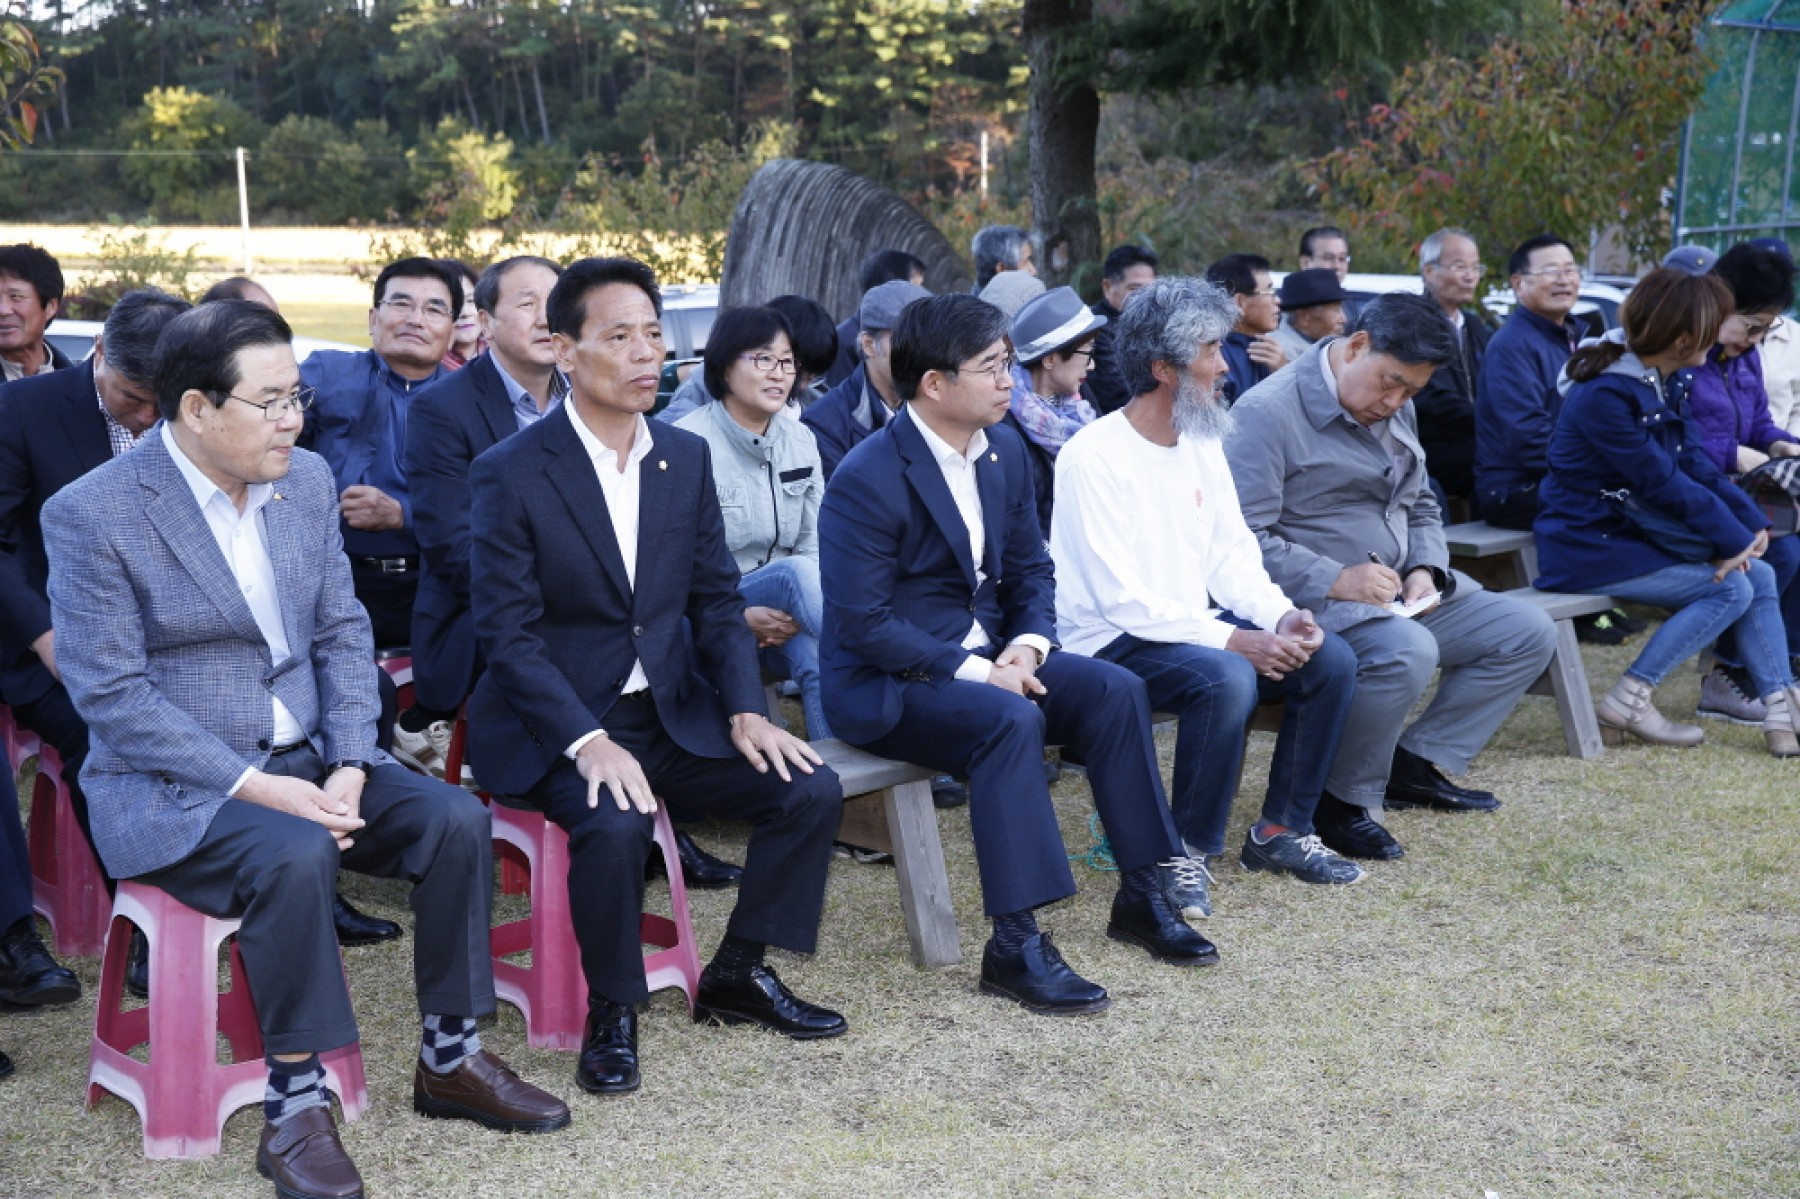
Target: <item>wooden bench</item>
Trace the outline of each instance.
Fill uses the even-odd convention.
[[[904,918],[915,964],[927,968],[954,965],[961,960],[956,923],[930,782],[934,772],[925,767],[880,758],[832,738],[810,743],[841,780],[846,801],[837,839],[851,845],[893,854]]]
[[[1534,536],[1531,532],[1503,529],[1480,520],[1445,526],[1444,533],[1449,554],[1454,558],[1476,560],[1504,558],[1500,564],[1505,571],[1505,577],[1495,581],[1503,588],[1529,588],[1539,572]]]

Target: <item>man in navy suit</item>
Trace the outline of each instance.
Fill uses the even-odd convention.
[[[468,471],[473,460],[490,447],[536,422],[563,399],[569,384],[556,367],[546,315],[548,297],[562,271],[559,265],[544,258],[521,255],[489,266],[476,284],[474,300],[488,351],[418,394],[410,406],[403,464],[413,502],[414,528],[421,560],[421,575],[410,628],[416,706],[401,715],[392,752],[403,761],[441,777],[453,719],[481,671],[470,610]]]
[[[0,695],[21,727],[36,733],[61,756],[75,816],[91,844],[86,798],[77,778],[88,751],[88,731],[62,684],[46,587],[48,568],[39,517],[44,503],[64,486],[133,447],[158,418],[152,380],[157,339],[165,325],[191,305],[152,288],[129,292],[112,308],[90,357],[77,367],[23,378],[0,389]],[[0,1000],[37,1005],[68,1002],[80,996],[78,980],[49,957],[33,928],[30,871],[11,786],[0,786],[0,836],[10,849],[8,867],[0,870]]]
[[[1041,765],[1046,741],[1073,746],[1085,756],[1098,809],[1122,873],[1107,933],[1177,965],[1215,963],[1217,949],[1174,914],[1159,883],[1158,864],[1182,856],[1157,767],[1144,685],[1121,667],[1077,655],[1055,654],[1054,578],[1037,519],[1030,465],[1021,439],[999,424],[1009,409],[1012,385],[1005,315],[970,296],[939,296],[908,304],[892,332],[892,376],[905,408],[846,456],[826,492],[819,523],[825,614],[822,654],[824,701],[837,735],[872,752],[969,776],[971,816],[987,911],[995,927],[982,959],[981,988],[1047,1014],[1099,1011],[1110,1004],[1106,991],[1075,974],[1037,925],[1032,911],[1076,890]]]
[[[695,1012],[725,1023],[752,1022],[800,1039],[836,1036],[848,1028],[841,1015],[798,999],[762,961],[766,944],[806,954],[814,951],[832,839],[841,815],[841,787],[811,748],[766,720],[759,669],[703,439],[671,425],[648,423],[664,355],[660,296],[651,270],[631,259],[587,259],[568,267],[548,300],[557,361],[572,385],[562,409],[483,454],[471,468],[471,592],[476,633],[487,667],[468,706],[473,767],[485,786],[542,811],[570,834],[568,885],[591,1007],[576,1081],[592,1093],[623,1093],[639,1087],[636,1006],[647,997],[638,928],[657,796],[679,817],[727,816],[753,825],[739,897],[717,954],[699,979]]]

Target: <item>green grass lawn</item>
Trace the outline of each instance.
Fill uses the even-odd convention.
[[[346,952],[374,1106],[344,1137],[374,1196],[1095,1195],[1393,1197],[1730,1197],[1800,1195],[1800,982],[1794,846],[1800,839],[1800,763],[1768,759],[1756,730],[1708,724],[1708,744],[1692,751],[1628,746],[1586,763],[1565,757],[1551,701],[1527,698],[1469,777],[1505,801],[1493,816],[1397,812],[1390,822],[1408,857],[1372,866],[1363,885],[1327,891],[1221,864],[1214,917],[1200,926],[1222,949],[1221,965],[1190,971],[1161,966],[1102,935],[1114,878],[1077,865],[1080,896],[1042,914],[1073,966],[1112,990],[1112,1011],[1086,1019],[1044,1019],[975,992],[983,927],[966,810],[939,814],[962,933],[963,964],[926,974],[910,966],[892,868],[834,861],[820,954],[775,963],[799,992],[845,1010],[852,1033],[814,1045],[689,1023],[677,993],[657,994],[643,1022],[644,1090],[634,1097],[598,1101],[573,1085],[574,1055],[528,1049],[518,1013],[503,1004],[485,1043],[573,1104],[575,1126],[551,1137],[506,1137],[414,1116],[408,1091],[417,1038],[407,942]],[[245,1108],[227,1126],[223,1153],[205,1162],[146,1162],[135,1112],[116,1098],[82,1110],[92,998],[59,1011],[0,1019],[0,1042],[20,1067],[0,1088],[0,1192],[14,1196],[267,1196],[252,1164],[261,1115]],[[345,891],[360,907],[411,924],[401,887],[346,875]],[[1230,841],[1239,844],[1266,777],[1271,737],[1256,734]],[[1087,848],[1087,784],[1065,777],[1055,795],[1071,849]],[[693,894],[703,956],[719,939],[731,894]],[[1603,691],[1633,650],[1587,648],[1592,683]],[[1659,693],[1669,714],[1693,711],[1698,679],[1684,671]],[[741,855],[742,829],[721,824],[697,830],[709,847]],[[97,963],[73,962],[91,990]]]

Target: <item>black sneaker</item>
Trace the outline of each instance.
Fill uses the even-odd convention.
[[[1618,645],[1625,641],[1627,634],[1617,623],[1611,611],[1574,618],[1573,623],[1578,641],[1585,644]]]
[[[1612,619],[1612,623],[1628,635],[1635,635],[1646,631],[1649,627],[1650,622],[1640,618],[1632,616],[1624,610],[1619,608],[1613,608],[1608,614]]]
[[[1328,848],[1316,834],[1304,836],[1291,832],[1280,833],[1263,842],[1257,841],[1253,830],[1247,833],[1240,859],[1244,869],[1251,872],[1262,871],[1291,874],[1303,882],[1322,885],[1346,885],[1361,881],[1365,875],[1362,868]]]

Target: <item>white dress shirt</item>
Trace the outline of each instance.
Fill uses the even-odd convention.
[[[1792,317],[1783,317],[1778,325],[1771,329],[1759,349],[1759,356],[1772,419],[1777,426],[1785,430],[1794,431],[1794,425],[1800,422],[1800,326]]]
[[[966,453],[957,452],[915,415],[913,421],[937,463],[968,533],[970,550],[978,589],[984,581],[985,529],[976,472],[978,463],[987,452],[989,444],[984,431],[978,430],[971,436]],[[994,664],[986,657],[971,652],[957,668],[954,677],[961,681],[987,682]],[[978,620],[972,620],[971,629],[960,644],[966,650],[981,650],[991,645],[991,639]],[[1041,636],[1027,633],[1014,638],[1011,644],[1028,646],[1036,651],[1041,661],[1047,657],[1051,647],[1049,641]]]
[[[652,442],[650,426],[641,413],[637,416],[633,442],[623,470],[619,466],[618,453],[603,444],[588,428],[581,418],[575,402],[565,402],[562,406],[593,465],[605,499],[613,530],[629,583],[634,589],[638,549],[641,464],[650,452]],[[621,694],[629,694],[647,689],[650,685],[641,660],[635,660]],[[564,753],[574,759],[583,745],[603,732],[596,729],[572,743]]]
[[[1059,638],[1068,652],[1092,655],[1124,633],[1152,642],[1223,649],[1236,627],[1220,618],[1221,607],[1270,632],[1295,605],[1268,577],[1257,540],[1242,516],[1233,480],[1219,441],[1181,436],[1171,448],[1147,440],[1119,410],[1076,433],[1058,457],[1051,543],[1056,566]]]
[[[158,434],[189,487],[270,651],[273,666],[279,666],[293,656],[285,634],[276,582],[261,511],[274,498],[275,488],[270,483],[249,484],[242,512],[183,452],[165,424]],[[279,748],[307,740],[307,734],[289,709],[272,694],[274,731],[273,744]],[[248,767],[229,791],[234,795],[254,769]]]

